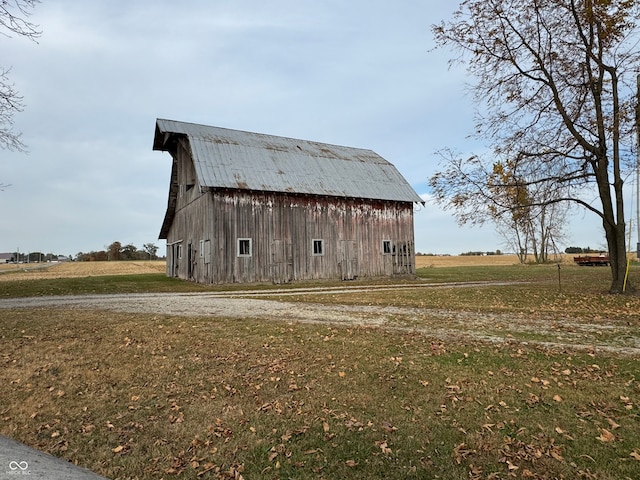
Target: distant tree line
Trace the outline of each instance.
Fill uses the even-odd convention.
[[[87,253],[79,252],[76,256],[76,261],[116,261],[139,260],[155,260],[159,258],[157,255],[158,247],[152,243],[145,243],[140,251],[136,246],[131,243],[123,246],[121,242],[115,241],[105,248],[105,250],[93,251]]]
[[[12,263],[32,263],[47,262],[68,261],[72,259],[72,257],[68,256],[50,253],[38,252],[30,252],[26,253],[16,252],[12,252],[11,257],[6,259],[7,262]]]
[[[154,260],[161,259],[157,254],[159,248],[154,243],[145,243],[140,251],[134,244],[123,245],[117,241],[104,248],[106,250],[92,251],[87,253],[79,252],[75,256],[40,252],[36,251],[21,253],[23,252],[12,252],[10,257],[7,256],[5,261],[9,263],[35,263],[77,261],[93,261],[146,260]]]
[[[499,250],[493,251],[486,251],[488,252],[480,251],[472,251],[461,253],[460,252],[459,256],[478,256],[499,255],[503,255],[503,251]],[[440,255],[440,254],[416,252],[415,256],[450,256],[450,254]]]
[[[589,247],[583,248],[579,247],[575,247],[571,246],[573,247],[568,247],[565,249],[565,253],[569,254],[594,253],[599,253],[603,250],[597,249],[593,249]]]
[[[485,252],[481,251],[472,251],[461,253],[460,256],[483,256],[498,255],[502,255],[502,253],[499,249],[494,252],[490,251]]]

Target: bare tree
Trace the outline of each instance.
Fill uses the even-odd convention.
[[[23,110],[23,99],[16,90],[14,85],[9,79],[10,67],[0,67],[0,148],[18,151],[24,151],[25,147],[20,138],[20,134],[15,132],[13,128],[13,123],[14,114]],[[14,35],[22,36],[34,41],[40,36],[41,32],[36,25],[28,20],[32,12],[39,0],[1,0],[0,5],[0,35],[10,39]]]
[[[158,247],[153,243],[146,243],[144,244],[143,245],[143,251],[147,253],[149,256],[149,260],[156,258],[157,250],[158,252]]]
[[[477,118],[477,134],[492,144],[493,152],[492,165],[496,158],[513,162],[528,188],[544,183],[555,188],[555,195],[542,203],[573,202],[598,215],[604,229],[611,263],[612,282],[611,293],[623,293],[626,256],[623,186],[626,170],[635,160],[631,154],[633,148],[635,71],[640,61],[636,24],[640,16],[640,2],[625,0],[537,0],[530,2],[515,0],[464,0],[450,22],[434,26],[433,31],[438,45],[456,47],[460,54],[454,59],[464,63],[476,82],[470,87],[483,111]],[[599,206],[584,199],[586,190],[597,191]],[[446,181],[446,175],[440,175],[440,179]]]
[[[536,183],[531,180],[536,178],[535,172],[524,173],[519,170],[516,162],[495,160],[493,164],[488,164],[476,156],[464,159],[458,157],[450,151],[444,150],[439,153],[444,157],[445,169],[431,177],[430,182],[436,201],[447,208],[453,208],[458,223],[482,225],[489,222],[494,224],[498,233],[504,240],[509,249],[516,253],[521,263],[529,262],[531,254],[535,263],[543,263],[549,261],[549,254],[555,250],[555,242],[563,237],[567,210],[566,206],[552,202],[558,197],[558,191],[552,184],[543,182]]]

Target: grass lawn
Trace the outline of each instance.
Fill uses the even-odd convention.
[[[577,479],[640,479],[640,361],[635,355],[542,346],[516,339],[498,344],[470,340],[461,328],[459,337],[443,339],[424,334],[369,328],[343,328],[251,319],[199,318],[62,309],[0,310],[0,433],[83,465],[109,478],[137,479],[176,478],[304,478]],[[513,322],[526,321],[528,316],[545,316],[556,322],[580,318],[597,329],[603,325],[639,326],[640,298],[606,296],[608,269],[563,267],[559,284],[556,266],[457,267],[420,269],[420,276],[432,282],[479,281],[509,281],[515,284],[486,287],[453,287],[368,293],[295,296],[285,300],[403,306],[513,315]],[[140,291],[161,291],[174,283],[147,273],[139,278],[86,278],[72,286],[67,279],[15,281],[34,294]],[[178,281],[179,288],[204,289]]]

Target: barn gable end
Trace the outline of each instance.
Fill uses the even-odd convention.
[[[159,237],[167,240],[167,274],[203,283],[264,282],[284,283],[297,280],[330,278],[351,279],[359,277],[415,273],[414,256],[413,204],[422,201],[393,165],[372,151],[166,120],[157,119],[153,149],[170,152],[173,159],[167,209]]]

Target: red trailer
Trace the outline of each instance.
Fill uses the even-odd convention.
[[[600,254],[598,255],[587,255],[574,257],[573,259],[575,263],[581,266],[608,266],[610,262],[609,261],[609,256],[605,254]]]

